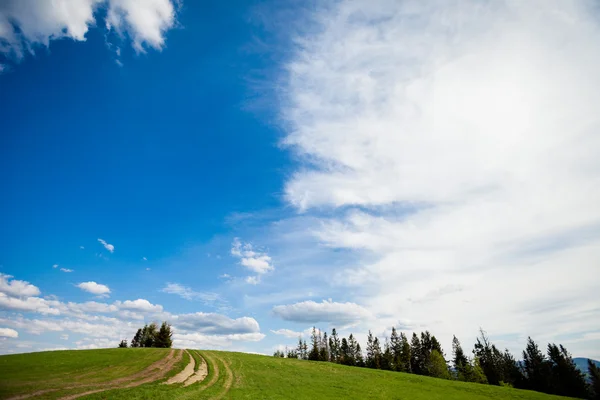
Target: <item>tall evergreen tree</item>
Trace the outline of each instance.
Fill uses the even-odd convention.
[[[299,359],[304,359],[303,354],[303,343],[302,338],[300,335],[298,339],[298,344],[296,348],[296,352]]]
[[[381,358],[380,367],[381,369],[386,370],[392,370],[393,366],[393,357],[391,348],[390,343],[387,337],[386,337],[384,342],[384,346]]]
[[[303,341],[302,350],[302,359],[306,360],[310,359],[308,357],[308,346],[306,340]]]
[[[551,384],[552,389],[551,393],[563,396],[582,398],[586,396],[587,392],[587,386],[584,375],[577,367],[565,347],[554,344],[548,344],[548,357],[551,364],[552,377]]]
[[[381,348],[379,339],[378,337],[374,337],[373,341],[374,363],[374,368],[381,369],[383,360],[383,353]]]
[[[422,374],[421,367],[421,362],[420,358],[421,354],[421,343],[417,334],[413,332],[411,343],[411,356],[410,360],[411,368],[412,373],[418,374]]]
[[[329,355],[329,348],[327,334],[325,331],[321,343],[320,354],[320,358],[319,356],[320,361],[329,361],[330,356]]]
[[[342,338],[340,347],[339,362],[342,364],[347,365],[351,365],[352,361],[351,352],[346,338]]]
[[[369,330],[367,339],[366,358],[366,366],[369,368],[376,368],[375,354],[374,343],[374,339],[371,331]]]
[[[428,366],[429,376],[445,379],[450,379],[450,374],[445,360],[441,353],[437,349],[433,349],[429,356],[429,364]]]
[[[140,329],[138,329],[134,337],[131,342],[131,347],[138,348],[136,347],[141,347],[142,331],[141,327]]]
[[[400,336],[401,346],[401,350],[398,370],[404,372],[408,372],[408,373],[412,372],[411,367],[411,346],[405,334],[401,332]]]
[[[359,343],[357,341],[356,344],[354,354],[355,365],[359,367],[364,367],[365,363],[363,357],[362,350]]]
[[[156,335],[154,343],[154,347],[163,348],[172,348],[172,337],[173,333],[172,332],[171,327],[166,321],[162,323],[160,328]]]
[[[537,344],[529,336],[526,348],[523,352],[523,357],[524,371],[526,379],[526,385],[528,389],[547,393],[551,393],[551,366],[544,355],[540,350]]]
[[[392,356],[392,369],[398,371],[402,371],[401,364],[402,343],[400,335],[399,336],[396,330],[393,326],[390,337],[390,344]]]
[[[467,371],[468,365],[470,368],[469,361],[465,354],[457,337],[453,336],[452,348],[453,354],[453,364],[457,379],[463,381],[467,381]]]
[[[590,381],[590,398],[594,400],[600,400],[600,369],[592,360],[588,359],[588,374]]]
[[[489,384],[495,385],[499,385],[502,379],[500,367],[500,358],[501,354],[494,345],[492,345],[485,332],[480,327],[480,336],[475,344],[473,352],[478,359],[482,369],[485,374]]]
[[[319,346],[320,342],[318,337],[317,332],[315,327],[312,328],[311,341],[311,349],[308,355],[308,359],[310,360],[317,361],[319,360]]]
[[[356,347],[358,343],[351,332],[348,338],[347,345],[348,343],[348,350],[347,359],[345,364],[348,365],[356,365]]]
[[[525,378],[521,369],[519,365],[507,348],[501,356],[501,365],[503,380],[505,382],[516,388],[525,388]]]
[[[334,362],[338,363],[339,361],[340,345],[340,340],[338,336],[337,332],[335,328],[333,328],[332,331],[330,339],[330,345],[331,361]]]

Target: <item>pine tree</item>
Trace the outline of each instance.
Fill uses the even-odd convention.
[[[303,341],[302,350],[302,359],[304,360],[308,360],[308,348],[306,340]]]
[[[330,345],[331,361],[334,362],[338,363],[339,361],[340,345],[340,340],[337,334],[337,330],[333,327],[330,339]]]
[[[587,392],[587,386],[584,375],[576,366],[566,348],[560,345],[560,347],[555,344],[548,344],[548,357],[551,364],[552,378],[551,393],[563,396],[582,398],[586,396]]]
[[[359,367],[364,367],[365,365],[365,363],[363,357],[362,350],[359,343],[357,341],[354,353],[355,365]]]
[[[342,338],[340,348],[339,362],[342,364],[346,365],[350,365],[351,361],[350,350],[347,339],[346,338]]]
[[[588,373],[590,380],[590,398],[594,400],[600,400],[600,369],[592,360],[588,359]]]
[[[401,332],[400,336],[401,346],[401,350],[398,370],[404,372],[411,373],[411,347],[409,342],[405,334]]]
[[[547,393],[551,392],[550,382],[551,372],[551,366],[544,355],[540,350],[536,343],[529,336],[526,348],[523,352],[523,357],[524,371],[526,379],[526,384],[528,389]]]
[[[156,334],[154,342],[154,347],[161,348],[172,348],[172,337],[173,333],[172,332],[171,327],[166,321],[161,324],[160,330]]]
[[[319,359],[321,360],[319,361],[329,361],[330,356],[329,355],[329,349],[328,342],[327,333],[325,332],[321,341],[320,355]]]
[[[381,358],[381,366],[380,364],[381,369],[386,370],[392,370],[394,364],[393,360],[393,356],[390,344],[388,338],[386,337],[384,342],[384,346],[383,351]]]
[[[136,348],[141,346],[142,331],[141,327],[140,329],[138,329],[134,337],[131,342],[131,347]]]
[[[127,340],[123,339],[119,344],[118,347],[121,348],[126,348],[128,347]]]
[[[314,361],[318,361],[319,359],[319,339],[315,327],[312,328],[311,341],[311,349],[308,355],[308,359]]]
[[[467,381],[466,370],[469,362],[463,350],[459,341],[456,336],[453,336],[452,348],[453,354],[453,364],[458,381],[459,380],[463,381]]]
[[[525,388],[525,378],[517,362],[507,348],[501,356],[501,366],[503,379],[504,383],[510,384],[512,386],[516,388]]]
[[[302,338],[300,335],[298,339],[298,344],[296,350],[297,355],[299,359],[304,359],[303,356],[303,343]]]
[[[347,345],[348,343],[348,350],[347,359],[345,364],[348,365],[352,365],[352,366],[356,365],[356,347],[358,343],[357,342],[354,337],[352,333],[351,333],[348,338]]]
[[[366,366],[369,368],[376,368],[375,354],[374,343],[374,339],[371,331],[369,330],[367,339],[366,358]]]
[[[478,359],[489,384],[495,385],[499,385],[502,379],[500,367],[500,362],[499,358],[501,354],[494,345],[492,345],[483,329],[480,328],[480,336],[475,344],[473,352]]]
[[[421,354],[421,343],[417,335],[414,331],[411,341],[411,356],[410,360],[411,368],[412,373],[418,374],[422,374],[421,367],[421,362],[420,358]]]
[[[378,337],[375,337],[373,341],[374,361],[375,363],[374,368],[381,369],[382,365],[383,354]]]
[[[472,382],[484,384],[488,384],[487,378],[482,368],[478,358],[476,356],[473,360],[473,362],[469,372],[468,379],[469,382]]]
[[[392,356],[392,369],[396,371],[401,371],[401,361],[400,363],[402,348],[402,344],[401,339],[396,330],[393,326],[390,337],[390,344]]]

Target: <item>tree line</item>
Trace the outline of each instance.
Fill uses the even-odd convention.
[[[588,359],[588,377],[576,367],[571,355],[564,346],[549,343],[545,354],[531,338],[528,338],[526,347],[522,354],[522,361],[517,361],[507,348],[501,352],[491,341],[481,328],[470,357],[464,350],[458,338],[453,337],[451,358],[448,360],[438,340],[429,332],[413,333],[411,338],[393,328],[390,337],[385,339],[383,343],[369,331],[365,354],[356,339],[351,333],[348,338],[338,336],[335,327],[329,336],[313,327],[309,345],[300,337],[296,348],[275,352],[274,356],[316,361],[326,361],[346,365],[410,373],[440,378],[526,389],[557,395],[600,400],[600,368]]]
[[[143,328],[138,329],[129,346],[126,339],[120,342],[118,347],[123,348],[129,347],[134,348],[143,347],[166,348],[172,348],[172,337],[173,333],[171,327],[166,321],[161,324],[160,329],[157,323],[146,324]]]

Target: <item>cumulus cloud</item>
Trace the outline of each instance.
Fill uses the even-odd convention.
[[[326,322],[334,324],[347,324],[372,318],[372,313],[365,308],[357,304],[349,302],[343,303],[334,302],[330,300],[324,300],[320,303],[310,301],[306,301],[288,305],[280,305],[273,307],[273,312],[276,316],[289,321],[311,323]]]
[[[84,282],[80,283],[76,286],[83,290],[96,295],[103,296],[108,296],[111,292],[108,286],[101,284],[99,284],[93,281],[88,281],[90,282]]]
[[[108,243],[104,240],[99,238],[98,241],[99,242],[103,245],[103,247],[111,253],[115,252],[114,251],[114,245]]]
[[[28,282],[14,279],[11,275],[4,274],[0,273],[0,292],[10,296],[19,297],[25,297],[38,296],[40,293],[40,289],[33,285]]]
[[[258,322],[254,318],[248,317],[242,317],[233,319],[221,314],[197,312],[199,313],[185,314],[175,316],[173,323],[177,329],[184,331],[190,331],[199,332],[205,334],[212,334],[227,335],[236,334],[259,333],[260,329]]]
[[[15,330],[8,328],[0,328],[0,337],[11,338],[18,338],[18,332]]]
[[[210,335],[199,333],[174,333],[173,340],[175,346],[181,348],[229,348],[233,342],[257,342],[263,339],[265,335],[261,333],[248,333],[238,334],[216,335]]]
[[[49,46],[49,41],[63,38],[84,41],[87,31],[97,23],[95,14],[101,9],[106,11],[106,26],[109,31],[114,29],[122,38],[129,37],[132,41],[132,45],[137,52],[144,52],[146,48],[163,49],[166,32],[176,24],[176,12],[173,0],[150,0],[141,2],[137,0],[56,0],[51,2],[34,0],[7,0],[0,3],[0,52],[21,58],[26,50],[31,52],[36,45]]]
[[[285,141],[305,162],[285,185],[286,199],[304,213],[319,209],[319,222],[314,227],[318,241],[330,247],[357,251],[357,267],[337,271],[335,282],[354,287],[366,307],[391,316],[381,324],[400,318],[416,320],[428,315],[427,326],[450,341],[453,333],[472,338],[480,324],[496,334],[535,334],[552,339],[560,320],[560,332],[575,334],[590,328],[588,321],[600,318],[596,292],[600,279],[595,263],[600,257],[600,144],[597,133],[600,117],[594,107],[600,100],[600,28],[589,1],[495,2],[347,1],[321,4],[309,26],[319,27],[295,38],[296,50],[286,67],[281,115],[288,131]],[[555,293],[565,293],[558,305],[561,315],[572,312],[567,327],[557,315],[532,314],[536,302],[556,301]],[[515,296],[503,295],[507,286]]]
[[[152,313],[159,313],[163,311],[163,307],[160,305],[156,305],[151,303],[145,299],[138,299],[133,301],[127,300],[123,302],[118,301],[113,304],[120,309]]]
[[[245,282],[251,285],[258,285],[260,282],[260,276],[249,276],[245,278]]]
[[[271,258],[267,253],[258,251],[249,243],[242,243],[239,238],[235,238],[232,244],[231,253],[232,255],[240,259],[240,264],[250,270],[258,274],[264,274],[274,269],[274,266],[272,265]]]
[[[43,314],[60,315],[60,310],[54,306],[56,302],[37,297],[27,297],[23,298],[17,297],[10,297],[4,293],[0,293],[0,310],[16,311],[35,312]]]
[[[187,300],[198,300],[202,301],[206,303],[210,303],[218,301],[221,301],[221,297],[217,293],[207,292],[199,292],[195,291],[189,287],[182,285],[178,283],[168,283],[161,291],[165,293],[174,294],[179,296]]]

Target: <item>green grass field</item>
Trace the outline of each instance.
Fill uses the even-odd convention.
[[[285,359],[240,353],[190,350],[191,358],[199,360],[201,355],[208,364],[208,376],[202,381],[186,387],[181,384],[167,385],[161,384],[169,377],[182,370],[190,359],[186,353],[179,354],[181,358],[172,360],[168,367],[152,370],[154,374],[162,373],[160,379],[129,388],[122,388],[140,381],[141,375],[150,374],[149,367],[158,363],[170,352],[166,349],[107,349],[100,350],[44,352],[0,357],[0,398],[4,399],[37,392],[37,396],[28,398],[63,398],[95,390],[103,390],[78,398],[93,399],[314,399],[493,399],[544,399],[561,398],[533,392],[507,388],[443,380],[407,374],[342,366],[334,364]],[[120,379],[116,389],[108,382]]]

